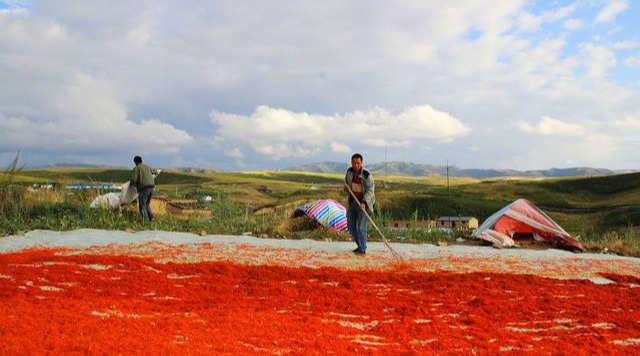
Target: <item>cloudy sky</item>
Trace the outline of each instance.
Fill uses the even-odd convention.
[[[0,0],[0,163],[7,165],[20,149],[23,165],[32,166],[63,162],[132,166],[132,157],[140,153],[153,167],[192,166],[229,170],[272,169],[322,161],[348,161],[352,152],[362,152],[369,163],[388,160],[435,164],[450,163],[463,168],[499,168],[532,169],[584,166],[620,169],[640,166],[640,2],[627,0],[527,1],[523,0],[313,1],[172,1]]]

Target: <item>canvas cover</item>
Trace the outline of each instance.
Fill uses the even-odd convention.
[[[105,208],[116,209],[121,206],[129,204],[138,198],[138,193],[136,187],[130,184],[130,180],[121,185],[121,191],[118,193],[109,193],[102,195],[98,196],[94,199],[90,205],[91,208]],[[159,175],[161,171],[157,170],[153,177],[154,179]]]
[[[136,199],[138,195],[137,191],[135,187],[130,185],[130,182],[127,182],[121,185],[121,192],[117,193],[109,193],[102,195],[98,196],[94,199],[90,205],[91,208],[99,208],[97,207],[115,209],[123,205],[127,205]]]
[[[556,243],[561,247],[583,251],[584,249],[579,240],[573,237],[548,216],[533,204],[525,199],[519,199],[506,206],[486,219],[480,227],[473,232],[472,236],[505,247],[513,246],[514,242],[514,236],[527,234],[532,235],[535,240],[540,241],[546,241]]]
[[[335,200],[331,199],[323,199],[310,202],[299,207],[294,211],[293,215],[294,217],[306,215],[314,219],[324,226],[342,232],[347,231],[347,224],[346,211],[345,207]]]

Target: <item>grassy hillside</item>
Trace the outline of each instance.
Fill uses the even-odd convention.
[[[394,217],[403,218],[410,216],[417,210],[424,216],[447,215],[473,215],[483,219],[504,205],[518,198],[526,198],[545,209],[570,214],[587,214],[633,210],[633,206],[640,205],[640,173],[590,178],[495,180],[481,180],[470,178],[450,178],[448,189],[446,179],[439,177],[390,176],[387,183],[382,175],[376,175],[377,195],[381,208],[389,211]],[[156,181],[159,191],[183,195],[200,191],[204,193],[219,190],[245,197],[244,201],[255,201],[256,205],[266,201],[273,204],[288,200],[321,197],[343,198],[342,185],[343,175],[333,173],[282,172],[208,173],[161,172]],[[77,169],[30,170],[20,172],[13,181],[28,183],[39,182],[108,182],[123,183],[131,177],[128,169]]]
[[[44,181],[49,182],[53,181],[62,183],[69,182],[95,182],[118,183],[123,183],[129,180],[131,176],[131,170],[109,169],[56,169],[54,170],[26,170],[21,172],[17,178],[28,177],[30,182],[39,181]],[[199,175],[187,173],[162,172],[156,179],[156,184],[200,184],[209,181],[209,179]]]
[[[424,177],[390,176],[389,181],[383,183],[381,175],[377,176],[377,190],[378,206],[386,216],[401,219],[407,219],[415,217],[427,219],[445,215],[463,216],[468,215],[475,216],[481,221],[507,204],[519,198],[525,198],[539,206],[567,230],[575,234],[595,233],[640,224],[640,173],[613,176],[585,178],[496,180],[480,180],[469,178],[451,178],[448,190],[446,180],[441,177]],[[284,190],[269,197],[275,200],[272,204],[285,200],[326,197],[345,201],[341,188],[342,174],[275,172],[265,172],[260,174],[254,173],[247,175],[268,186],[272,186],[278,182],[285,182]],[[318,191],[309,191],[311,181]]]
[[[401,219],[434,219],[442,215],[463,216],[475,216],[481,221],[507,204],[519,198],[526,198],[540,207],[569,232],[596,241],[613,236],[618,239],[625,234],[631,236],[640,222],[640,173],[613,176],[586,178],[541,179],[502,179],[482,180],[471,178],[451,178],[448,184],[444,177],[418,177],[375,174],[378,215],[381,223],[390,218]],[[215,213],[212,218],[183,221],[169,220],[154,227],[172,230],[229,233],[240,233],[249,230],[273,234],[277,225],[288,218],[287,214],[275,216],[251,216],[254,211],[274,211],[274,207],[297,204],[310,199],[333,198],[346,204],[346,196],[342,189],[343,173],[267,172],[230,173],[210,172],[202,173],[164,172],[158,177],[156,196],[172,198],[201,198],[206,195],[214,197],[214,202],[208,206]],[[27,203],[21,208],[6,198],[0,197],[0,205],[8,208],[0,235],[14,231],[35,228],[63,229],[85,227],[138,228],[135,211],[126,217],[109,215],[105,217],[85,208],[99,191],[74,192],[72,197],[60,190],[47,204],[44,193],[26,191],[26,185],[36,182],[126,182],[129,178],[130,170],[81,168],[77,169],[30,170],[16,173],[11,180],[23,185]]]

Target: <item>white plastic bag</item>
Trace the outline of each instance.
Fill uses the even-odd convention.
[[[136,187],[131,185],[129,180],[128,182],[121,184],[121,192],[117,193],[109,193],[96,197],[90,205],[91,208],[101,207],[115,209],[122,205],[127,205],[136,200],[138,196],[138,193]],[[154,179],[159,175],[161,171],[157,169],[157,174],[153,175]]]
[[[96,197],[90,205],[91,208],[98,208],[98,207],[115,209],[120,206],[121,202],[119,194],[112,193],[108,193],[103,195]]]

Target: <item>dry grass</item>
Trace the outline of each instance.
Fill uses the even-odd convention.
[[[167,204],[165,200],[157,198],[152,198],[150,205],[151,210],[154,215],[163,215],[167,214],[166,204]],[[135,212],[139,212],[138,201],[134,199],[134,201],[127,205],[122,208],[127,210]]]
[[[285,219],[278,223],[274,228],[274,233],[282,233],[284,234],[310,230],[314,230],[323,227],[316,220],[312,219],[307,216],[300,216],[300,217]]]
[[[327,241],[347,241],[351,240],[349,234],[337,232],[336,230],[328,228],[322,225],[315,220],[305,215],[298,217],[285,219],[279,222],[273,229],[273,233],[275,237],[298,238],[308,238]]]
[[[608,234],[598,241],[582,241],[585,248],[588,252],[601,253],[609,253],[628,256],[640,256],[640,248],[635,244],[633,244],[614,233],[615,234]]]
[[[54,189],[38,189],[40,190],[27,189],[24,196],[24,204],[31,206],[37,204],[44,204],[48,203],[53,204],[62,203],[65,199],[64,192]]]

